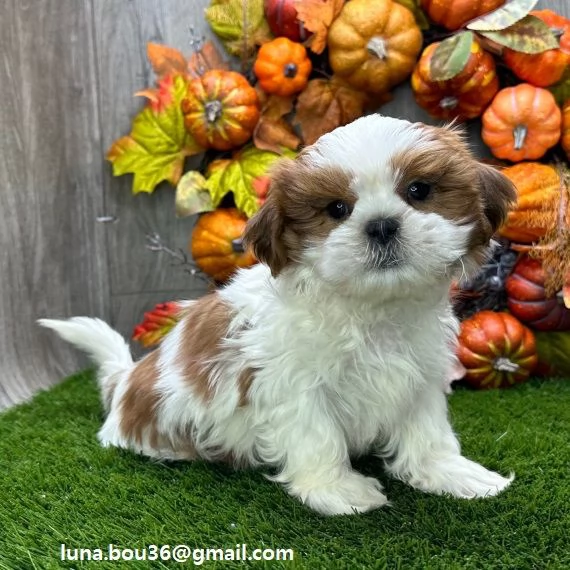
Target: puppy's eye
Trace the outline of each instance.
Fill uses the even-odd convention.
[[[341,200],[337,200],[332,202],[328,205],[326,209],[328,214],[334,219],[338,219],[339,220],[347,217],[350,213],[350,209],[349,205],[345,202]]]
[[[408,185],[407,190],[407,194],[411,199],[421,201],[426,199],[430,193],[432,188],[430,184],[423,182],[415,181]]]

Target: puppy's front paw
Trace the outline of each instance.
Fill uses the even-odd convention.
[[[350,471],[333,483],[308,489],[292,485],[290,489],[291,494],[299,497],[306,504],[323,515],[339,515],[361,513],[376,509],[387,504],[388,500],[382,492],[382,486],[377,480],[371,477],[366,477],[354,471]]]
[[[495,496],[511,484],[514,478],[514,473],[506,478],[493,471],[488,470],[479,464],[459,455],[458,455],[432,461],[421,473],[411,477],[408,481],[412,486],[423,491],[439,494],[450,494],[456,497],[469,499]]]

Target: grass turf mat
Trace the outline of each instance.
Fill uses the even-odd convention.
[[[350,517],[322,518],[287,496],[281,488],[265,479],[260,471],[235,472],[224,466],[197,463],[161,465],[123,451],[99,448],[95,435],[103,417],[92,375],[85,372],[38,396],[31,402],[0,415],[0,568],[9,570],[95,567],[99,569],[185,567],[169,562],[61,562],[60,543],[70,548],[104,548],[110,542],[122,548],[141,548],[148,544],[231,548],[246,542],[249,548],[293,548],[294,562],[249,563],[259,568],[272,567],[324,569],[345,568],[474,568],[570,568],[570,381],[535,381],[510,390],[477,392],[459,388],[450,399],[452,416],[466,455],[505,474],[514,469],[518,478],[504,494],[487,500],[466,501],[426,495],[383,475],[380,461],[369,459],[357,462],[356,467],[367,474],[379,475],[393,506],[369,514]],[[205,562],[204,567],[233,567],[232,562]]]

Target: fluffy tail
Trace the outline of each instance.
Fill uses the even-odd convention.
[[[131,367],[134,362],[128,345],[123,337],[100,319],[84,317],[74,317],[67,320],[39,319],[37,323],[44,327],[54,330],[62,338],[87,353],[99,368],[99,379],[102,384],[111,375]]]

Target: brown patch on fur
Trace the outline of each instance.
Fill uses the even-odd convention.
[[[159,397],[155,389],[158,372],[157,364],[159,351],[155,350],[139,361],[132,370],[127,381],[128,386],[121,403],[121,416],[120,429],[126,437],[142,446],[143,440],[143,431],[150,426],[154,426],[155,420],[155,413]]]
[[[221,344],[223,339],[227,336],[228,329],[231,318],[231,309],[223,302],[218,294],[214,292],[203,297],[190,306],[186,315],[180,326],[183,327],[180,341],[179,354],[177,358],[177,363],[180,367],[185,380],[191,385],[196,395],[206,403],[212,396],[212,388],[209,383],[210,375],[223,348]]]
[[[245,407],[249,402],[248,396],[251,385],[253,381],[255,372],[251,368],[247,368],[242,370],[239,376],[237,381],[238,385],[239,397],[238,407]]]
[[[469,247],[471,252],[478,255],[477,250],[483,253],[482,247],[486,246],[494,233],[505,219],[509,208],[516,196],[512,183],[496,169],[475,160],[461,133],[454,129],[425,126],[427,144],[424,148],[410,149],[395,155],[392,159],[392,166],[398,174],[396,191],[407,203],[422,212],[434,212],[449,220],[463,224],[474,224]],[[425,201],[412,200],[407,194],[407,186],[414,181],[426,182],[432,186],[432,191]]]
[[[296,160],[282,159],[271,173],[271,182],[267,200],[261,209],[249,222],[245,234],[245,241],[252,246],[256,257],[270,267],[273,276],[277,276],[288,263],[298,261],[305,246],[325,240],[331,230],[343,222],[331,217],[327,212],[327,206],[333,201],[342,200],[352,209],[358,196],[350,189],[351,176],[342,169],[333,167],[317,168],[307,163],[305,154],[301,154]]]

